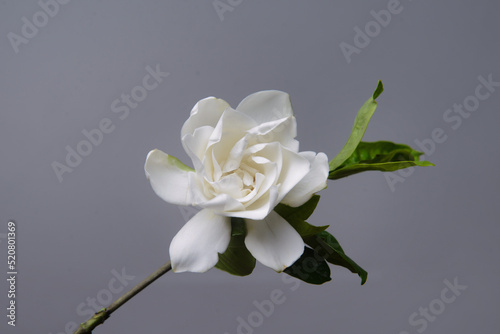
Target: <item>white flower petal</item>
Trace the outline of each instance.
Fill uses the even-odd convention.
[[[204,179],[195,173],[188,173],[189,187],[189,199],[190,205],[196,206],[201,203],[208,201],[208,199],[213,197],[213,194],[210,194],[208,190],[203,185]]]
[[[299,148],[299,142],[294,139],[297,135],[297,129],[296,120],[294,116],[280,119],[261,124],[247,132],[253,136],[251,144],[260,143],[266,143],[277,142],[295,152],[298,152]]]
[[[250,153],[252,161],[258,164],[264,164],[272,162],[277,164],[278,168],[278,174],[281,170],[282,166],[282,146],[277,142],[273,142],[269,143],[258,144],[253,146],[248,149],[248,153]]]
[[[256,170],[265,176],[265,180],[260,191],[261,194],[272,186],[278,184],[278,178],[281,172],[283,160],[282,153],[282,148],[280,144],[276,142],[272,143],[268,143],[255,145],[248,149],[249,159],[245,160],[248,166]]]
[[[265,218],[274,208],[278,204],[277,200],[278,194],[277,186],[272,186],[269,191],[264,194],[256,199],[252,204],[247,206],[243,211],[239,211],[220,213],[223,215],[234,217],[247,218],[256,220],[260,220]]]
[[[230,108],[229,104],[224,100],[213,97],[208,97],[201,100],[194,106],[188,119],[184,124],[181,131],[181,139],[187,134],[193,134],[196,129],[205,126],[210,126],[214,128],[218,122],[221,116],[225,109]]]
[[[213,147],[208,147],[201,162],[202,163],[202,167],[200,169],[196,169],[197,173],[201,176],[199,177],[210,181],[214,181],[214,175],[216,171],[216,167],[215,165],[216,163],[218,167],[217,161],[213,161]]]
[[[247,210],[253,210],[257,209],[262,201],[262,197],[273,187],[277,188],[278,167],[278,164],[274,163],[266,163],[260,166],[262,171],[255,174],[255,179],[254,188],[252,191],[252,196],[247,198],[245,202],[241,201],[247,208]],[[276,201],[278,194],[277,192],[276,197],[272,196],[273,202],[266,206],[270,206],[270,209],[273,209],[279,202]],[[259,218],[252,218],[255,219],[261,219],[266,216],[264,215]],[[265,209],[269,212],[270,210]],[[257,204],[254,202],[258,202]]]
[[[211,199],[205,202],[198,203],[197,205],[201,207],[210,209],[217,213],[221,215],[230,216],[225,213],[229,211],[234,211],[238,212],[246,208],[237,200],[226,194],[219,194]],[[235,217],[239,217],[236,213]]]
[[[245,239],[245,245],[253,256],[260,262],[278,272],[282,271],[294,263],[300,257],[304,250],[304,243],[301,237],[291,225],[287,221],[273,210],[264,220],[246,220],[247,231],[247,235]]]
[[[260,156],[253,156],[252,159],[252,161],[258,164],[267,164],[272,162],[268,159],[264,157]]]
[[[216,193],[222,193],[226,194],[235,199],[239,199],[239,198],[243,197],[241,193],[243,188],[243,182],[242,178],[238,175],[233,173],[222,177],[220,180],[211,183]]]
[[[237,110],[246,114],[254,119],[259,124],[293,116],[293,112],[289,95],[283,92],[275,90],[269,90],[265,91],[261,91],[248,96],[240,102],[236,109]]]
[[[199,212],[186,223],[173,239],[170,246],[170,255],[173,272],[182,272],[186,271],[195,272],[204,272],[214,267],[218,260],[218,253],[222,253],[226,250],[230,240],[231,234],[231,227],[230,218],[217,215],[211,210],[205,209]]]
[[[254,120],[245,114],[232,109],[227,109],[221,117],[210,138],[208,145],[209,146],[213,145],[215,156],[221,164],[227,157],[232,148],[245,136],[248,130],[256,126],[256,124]]]
[[[205,153],[207,149],[208,141],[210,137],[214,130],[211,126],[203,126],[194,130],[193,134],[185,134],[181,139],[183,147],[185,151],[191,159],[195,168],[198,173],[201,173],[203,167],[202,163]]]
[[[327,187],[327,180],[329,172],[328,158],[325,154],[321,152],[317,154],[308,151],[306,152],[299,152],[300,155],[310,161],[311,167],[307,175],[288,192],[281,202],[284,204],[294,207],[300,206],[309,200],[313,194]]]
[[[211,156],[212,154],[211,164],[213,167],[213,172],[212,177],[214,181],[219,181],[222,175],[222,170],[220,165],[216,159],[213,149],[211,149]]]
[[[242,159],[248,144],[246,136],[242,138],[233,146],[233,147],[229,153],[224,164],[223,169],[222,171],[225,173],[233,171],[239,168]]]
[[[254,199],[255,197],[259,192],[266,178],[263,174],[259,173],[255,173],[255,180],[253,183],[252,181],[253,188],[250,193],[249,193],[244,197],[239,199],[240,202],[245,205],[248,206],[255,201]],[[253,202],[249,202],[252,201],[253,199]],[[253,181],[253,177],[252,180]]]
[[[149,152],[145,164],[145,169],[146,175],[150,182],[153,189],[158,196],[167,202],[179,205],[190,205],[190,190],[189,174],[196,175],[190,168],[182,164],[178,159],[159,150],[156,149]]]
[[[310,172],[311,165],[309,161],[299,153],[296,153],[283,147],[282,146],[283,166],[279,178],[276,182],[280,184],[278,202],[280,202],[288,193],[292,189]]]

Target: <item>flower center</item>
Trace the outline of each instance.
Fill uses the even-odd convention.
[[[227,172],[222,173],[220,180],[215,183],[217,185],[214,190],[219,193],[225,193],[236,199],[244,197],[251,193],[255,188],[255,176],[256,170],[244,163],[241,163],[237,169]]]

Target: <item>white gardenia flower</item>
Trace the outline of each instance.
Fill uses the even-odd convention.
[[[148,154],[145,165],[146,174],[156,194],[167,202],[179,205],[193,205],[203,209],[184,225],[171,242],[170,254],[173,271],[205,272],[218,263],[218,253],[224,253],[231,239],[231,217],[244,218],[247,230],[245,244],[250,253],[261,263],[279,272],[294,263],[303,253],[305,242],[290,224],[273,210],[277,204],[281,203],[295,207],[302,205],[310,199],[314,193],[325,188],[329,170],[327,157],[324,153],[298,152],[299,144],[296,138],[296,123],[288,94],[280,91],[261,91],[248,96],[233,110],[225,100],[209,97],[199,101],[192,110],[189,118],[182,127],[181,138],[184,149],[192,160],[195,169],[189,168],[175,158],[155,149]]]

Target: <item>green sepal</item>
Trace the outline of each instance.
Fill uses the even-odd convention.
[[[308,247],[304,247],[304,252],[298,260],[293,264],[284,270],[285,273],[289,275],[299,279],[307,283],[314,284],[322,284],[331,280],[331,274],[329,266],[323,258],[317,254],[316,255],[314,250]]]
[[[289,223],[299,233],[302,238],[313,236],[325,230],[329,226],[315,226],[308,223],[305,220],[309,218],[314,211],[320,199],[320,195],[313,195],[310,200],[298,207],[291,207],[287,205],[283,204],[278,204],[274,210]]]
[[[194,169],[186,165],[181,161],[177,158],[173,156],[169,155],[167,157],[168,164],[175,166],[181,170],[190,172],[193,171],[194,171]]]
[[[340,152],[329,163],[330,171],[336,169],[346,161],[353,153],[363,137],[369,122],[373,114],[377,107],[377,103],[375,100],[383,91],[383,83],[379,80],[377,87],[372,95],[363,105],[358,112],[355,119],[352,131],[346,143]]]
[[[219,269],[227,272],[233,275],[244,276],[251,274],[256,264],[256,259],[251,254],[245,246],[244,241],[246,234],[246,228],[245,221],[240,218],[231,218],[231,238],[228,247],[224,253],[219,253],[219,260],[215,267]]]
[[[334,236],[325,231],[323,231],[315,236],[309,237],[303,241],[312,248],[330,263],[344,267],[350,270],[351,272],[359,275],[361,279],[361,286],[365,283],[368,275],[367,272],[346,255],[339,243]]]
[[[415,166],[435,166],[427,161],[419,161],[419,157],[424,153],[414,150],[410,146],[403,144],[398,144],[387,141],[378,141],[376,142],[360,142],[358,146],[349,158],[341,165],[334,170],[330,170],[329,179],[335,180],[365,171],[379,171],[388,172]]]

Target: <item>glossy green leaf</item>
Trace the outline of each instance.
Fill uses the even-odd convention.
[[[381,81],[379,81],[377,87],[371,97],[366,101],[358,112],[354,122],[352,131],[346,143],[338,155],[329,162],[330,170],[335,170],[347,160],[353,153],[363,137],[369,122],[373,114],[377,107],[377,103],[375,100],[383,91],[383,85]]]
[[[360,142],[356,149],[349,158],[344,161],[344,163],[335,169],[330,171],[329,175],[329,179],[339,179],[347,176],[366,171],[381,171],[385,172],[397,170],[413,166],[433,166],[433,164],[427,161],[419,161],[419,156],[424,153],[412,149],[410,146],[403,144],[398,144],[387,141],[379,141],[375,142]]]
[[[284,270],[284,272],[291,276],[295,277],[305,282],[312,284],[322,284],[331,280],[330,273],[331,275],[330,269],[324,258],[315,253],[314,250],[308,247],[304,247],[304,252],[300,258],[293,264],[289,267]]]
[[[255,258],[251,254],[245,246],[244,241],[246,234],[246,226],[244,220],[240,218],[232,218],[231,223],[232,229],[230,242],[226,251],[222,254],[219,253],[219,260],[215,267],[219,269],[227,272],[233,275],[244,276],[251,274],[255,266],[256,262]]]
[[[282,204],[277,205],[274,210],[282,217],[290,223],[301,236],[303,238],[315,235],[325,230],[329,226],[315,226],[308,223],[305,220],[309,218],[314,211],[319,201],[320,197],[319,195],[314,195],[311,199],[304,204],[298,207],[292,207]]]
[[[309,237],[305,239],[306,244],[312,248],[318,253],[322,256],[330,263],[337,265],[342,266],[348,269],[353,273],[360,275],[362,285],[366,282],[368,273],[358,265],[350,258],[346,255],[339,243],[330,233],[323,231],[315,236]]]
[[[372,96],[373,100],[376,100],[383,91],[384,89],[382,82],[381,83],[380,79],[375,90]]]

